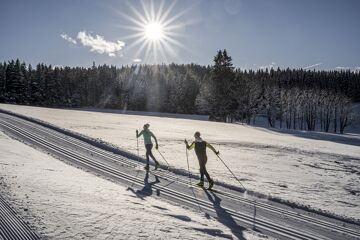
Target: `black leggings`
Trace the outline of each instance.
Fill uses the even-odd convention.
[[[149,163],[149,155],[156,163],[157,161],[153,155],[152,152],[153,144],[146,144],[145,146],[146,150],[146,154],[147,166]]]
[[[200,180],[203,181],[204,181],[204,174],[209,182],[211,180],[210,176],[207,171],[206,169],[206,165],[207,159],[200,160],[199,158],[200,172]]]

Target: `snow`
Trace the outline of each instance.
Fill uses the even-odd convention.
[[[220,152],[222,158],[248,189],[298,204],[340,215],[360,219],[360,203],[359,199],[360,191],[360,134],[348,134],[342,135],[326,133],[310,133],[298,131],[280,131],[237,124],[231,124],[151,116],[130,115],[115,113],[104,113],[85,111],[45,108],[0,104],[0,108],[37,118],[73,131],[106,141],[137,155],[135,129],[141,129],[144,123],[150,123],[150,128],[155,134],[159,140],[160,150],[172,166],[182,169],[187,169],[185,147],[183,143],[184,139],[192,140],[195,131],[200,131],[204,139],[214,145]],[[209,152],[208,171],[215,180],[238,185],[215,155]],[[191,172],[198,173],[198,165],[195,154],[192,150],[189,154]],[[140,139],[140,153],[144,157],[144,150]],[[155,151],[155,156],[162,162],[161,156]]]
[[[185,114],[166,113],[158,112],[146,112],[140,111],[124,110],[106,109],[90,107],[83,107],[85,108],[80,108],[75,110],[86,111],[96,112],[111,113],[115,113],[131,115],[153,116],[161,117],[176,118],[186,119],[199,120],[208,121],[210,116],[206,115]]]
[[[202,213],[180,207],[150,196],[137,197],[132,191],[127,191],[125,186],[119,185],[66,164],[46,154],[12,139],[0,132],[0,149],[1,153],[0,164],[0,194],[6,197],[11,204],[20,212],[23,218],[45,238],[64,239],[138,239],[142,238],[159,239],[216,239],[220,237],[227,238],[234,237],[228,228],[212,218],[208,218]],[[267,237],[251,231],[244,231],[245,239],[262,239]]]

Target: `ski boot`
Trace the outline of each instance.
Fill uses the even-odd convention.
[[[156,161],[155,164],[155,170],[157,170],[160,165],[158,161]]]
[[[211,178],[209,181],[209,187],[206,189],[211,190],[214,184],[214,182]]]
[[[202,181],[201,181],[195,185],[201,188],[205,187],[204,186],[204,182]]]

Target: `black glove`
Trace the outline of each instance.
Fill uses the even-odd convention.
[[[185,138],[184,142],[187,146],[188,144],[188,142]]]
[[[215,154],[218,155],[221,153],[218,151],[216,151]]]
[[[157,145],[159,144],[156,144],[155,149],[157,150],[159,146]]]

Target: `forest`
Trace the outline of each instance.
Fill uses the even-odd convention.
[[[152,111],[191,114],[207,114],[213,121],[254,123],[256,117],[262,116],[266,118],[269,126],[280,128],[343,133],[346,127],[358,121],[358,117],[352,110],[354,103],[360,102],[360,73],[351,71],[322,71],[298,69],[274,69],[242,70],[233,66],[232,59],[225,50],[219,50],[215,56],[213,66],[203,66],[195,64],[171,64],[149,65],[143,64],[120,66],[96,65],[94,62],[92,67],[57,67],[40,63],[34,67],[23,62],[18,59],[0,63],[0,103],[7,103],[49,107],[63,107],[70,108],[93,107],[143,111]]]

